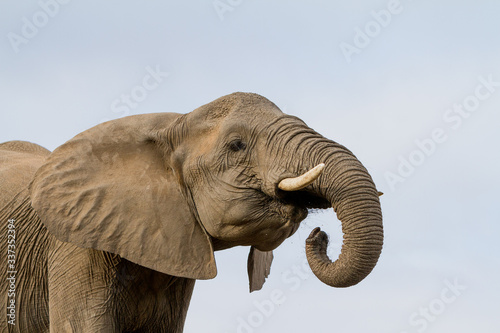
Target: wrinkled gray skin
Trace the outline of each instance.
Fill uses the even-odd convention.
[[[51,153],[32,143],[17,141],[0,144],[0,218],[5,229],[0,235],[2,253],[7,253],[6,220],[15,219],[16,326],[8,325],[9,332],[50,332],[80,332],[182,332],[195,279],[209,279],[216,275],[213,251],[240,245],[252,245],[249,263],[251,289],[259,289],[267,275],[272,257],[270,252],[295,232],[311,208],[334,208],[343,225],[344,243],[339,259],[333,262],[326,255],[328,240],[323,231],[314,230],[306,241],[306,253],[312,270],[320,280],[331,286],[344,287],[358,283],[371,272],[381,252],[383,236],[381,212],[377,192],[370,176],[358,160],[344,147],[323,137],[309,128],[298,118],[283,114],[273,103],[256,94],[234,93],[203,106],[188,114],[155,114],[131,116],[101,124],[78,135]],[[297,192],[285,192],[276,187],[281,180],[302,174],[320,163],[326,164],[323,174],[309,186]],[[1,263],[1,332],[7,332],[7,262]]]

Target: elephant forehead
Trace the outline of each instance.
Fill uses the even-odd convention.
[[[262,129],[267,127],[271,124],[277,121],[283,114],[277,107],[269,108],[264,108],[250,107],[248,108],[243,108],[236,110],[229,115],[225,118],[222,124],[222,129],[230,130],[233,129],[243,129],[245,128],[253,130],[257,130]]]
[[[234,109],[230,116],[247,118],[251,119],[255,119],[257,117],[262,120],[266,119],[279,117],[283,115],[283,112],[274,104],[266,100],[268,102],[260,101],[254,103],[244,104],[239,107]]]
[[[235,116],[236,117],[247,117],[252,118],[256,116],[278,116],[282,114],[282,113],[276,105],[267,99],[259,95],[251,94],[249,98],[245,95],[246,98],[232,100],[227,103],[216,104],[217,113],[227,117]]]

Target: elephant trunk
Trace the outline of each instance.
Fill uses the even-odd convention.
[[[326,166],[322,176],[313,187],[314,193],[330,202],[342,224],[342,230],[344,234],[344,240],[341,253],[336,261],[332,262],[327,255],[328,236],[318,228],[314,229],[306,241],[306,253],[309,264],[315,275],[325,284],[336,287],[347,287],[357,284],[369,274],[376,264],[382,249],[383,241],[382,215],[377,191],[370,175],[360,162],[344,147],[332,143],[326,150],[331,152],[324,162]]]
[[[303,169],[305,163],[308,168],[325,163],[322,174],[309,186],[303,190],[330,203],[342,224],[344,239],[341,253],[336,261],[331,261],[327,254],[328,236],[318,228],[314,229],[306,241],[306,254],[310,267],[315,275],[325,284],[335,287],[347,287],[357,284],[369,274],[377,263],[383,244],[383,233],[381,209],[377,191],[370,175],[364,167],[351,152],[344,147],[334,142],[313,135],[301,141],[305,158],[299,164],[299,169]]]

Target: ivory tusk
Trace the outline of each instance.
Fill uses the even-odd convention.
[[[295,178],[287,178],[282,180],[278,185],[279,189],[286,191],[297,191],[302,189],[306,187],[316,180],[321,174],[326,164],[322,163],[300,176]]]

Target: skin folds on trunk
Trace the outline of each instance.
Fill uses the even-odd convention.
[[[326,200],[333,208],[342,224],[342,230],[344,234],[344,240],[341,252],[338,259],[333,261],[327,256],[328,236],[317,228],[312,231],[306,242],[306,253],[309,264],[314,274],[325,284],[335,287],[347,287],[357,284],[369,274],[376,264],[382,250],[383,238],[382,216],[378,192],[370,175],[358,159],[347,149],[341,145],[325,138],[295,119],[288,117],[279,120],[279,128],[273,138],[280,138],[278,143],[274,143],[275,152],[279,157],[276,164],[286,165],[286,170],[298,170],[300,175],[323,163],[325,164],[320,176],[305,188],[296,192],[285,192],[290,195],[304,193],[321,198],[322,202],[307,208],[324,208],[328,206]]]
[[[313,165],[324,161],[326,166],[322,175],[312,186],[314,194],[326,199],[330,202],[342,224],[342,230],[344,234],[344,240],[341,253],[336,261],[332,261],[327,254],[328,236],[318,228],[314,229],[306,241],[306,253],[309,264],[315,275],[325,284],[335,287],[347,287],[357,284],[369,274],[377,263],[383,244],[383,236],[382,217],[378,193],[370,176],[361,163],[346,148],[331,142],[314,160]]]

